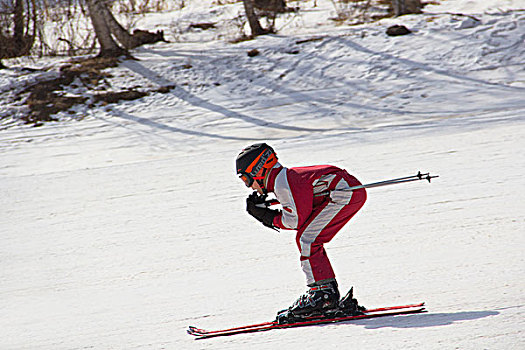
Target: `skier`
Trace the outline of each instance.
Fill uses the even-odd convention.
[[[337,283],[334,272],[324,249],[324,244],[329,242],[346,223],[357,213],[366,201],[366,192],[364,188],[352,191],[345,190],[350,187],[362,185],[357,179],[338,167],[327,165],[287,168],[281,165],[273,148],[265,143],[258,143],[245,148],[238,156],[236,160],[237,173],[247,186],[255,190],[247,199],[247,212],[267,227],[293,230],[297,231],[296,242],[301,254],[300,260],[302,269],[306,275],[306,281],[309,288],[293,305],[279,313],[277,319],[284,320],[326,314],[345,306],[348,301],[356,314],[363,310],[352,297],[351,292],[341,301]],[[268,193],[273,193],[283,210],[270,209],[266,198]]]

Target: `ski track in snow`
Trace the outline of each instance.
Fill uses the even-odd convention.
[[[441,7],[432,6],[433,14],[402,17],[415,34],[407,37],[387,38],[383,30],[399,18],[351,28],[323,28],[324,32],[268,36],[235,45],[219,42],[159,44],[137,49],[138,61],[127,61],[111,71],[113,87],[136,85],[145,87],[176,86],[171,92],[89,110],[77,109],[85,118],[81,121],[66,120],[35,129],[4,119],[0,125],[0,187],[2,210],[0,221],[0,349],[270,349],[279,347],[293,349],[334,347],[364,349],[524,349],[524,201],[525,74],[524,11],[498,11],[475,15],[479,23],[465,16],[438,13]],[[188,324],[210,329],[272,320],[276,311],[291,304],[305,289],[293,232],[274,233],[244,214],[245,189],[234,174],[234,158],[242,147],[259,140],[270,141],[285,166],[331,163],[346,168],[365,183],[427,171],[441,176],[430,184],[421,182],[369,190],[366,206],[326,247],[337,274],[342,294],[353,285],[359,302],[370,307],[425,301],[430,313],[196,341],[184,332]],[[1,76],[3,97],[34,77],[11,71]],[[451,1],[450,12],[463,9],[461,2]],[[247,50],[258,48],[260,56],[247,57]],[[5,105],[2,114],[18,107]]]

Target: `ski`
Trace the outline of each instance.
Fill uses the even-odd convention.
[[[276,322],[272,322],[269,324],[251,328],[244,328],[228,331],[218,331],[207,333],[193,333],[188,330],[188,333],[196,337],[195,339],[206,339],[216,337],[259,332],[263,331],[267,331],[275,329],[292,328],[310,326],[322,324],[333,323],[365,319],[393,316],[422,313],[426,312],[425,308],[415,308],[417,309],[400,310],[378,313],[372,313],[355,316],[350,316],[334,318],[326,318],[287,324],[277,324]]]
[[[408,314],[415,313],[425,312],[424,305],[424,301],[423,303],[411,304],[395,306],[383,307],[372,309],[368,309],[363,315],[328,318],[314,318],[299,322],[288,324],[279,324],[275,321],[266,322],[224,329],[214,330],[204,330],[190,325],[187,331],[190,335],[198,337],[197,339],[207,338],[245,333],[249,333],[274,329],[297,327],[319,324],[347,321],[357,319],[361,319]]]

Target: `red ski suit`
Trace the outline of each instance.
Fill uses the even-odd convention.
[[[282,213],[276,216],[273,222],[274,226],[284,229],[290,229],[297,230],[296,240],[301,256],[301,266],[306,275],[307,285],[326,279],[334,279],[335,275],[323,245],[331,240],[344,225],[357,213],[366,201],[366,192],[364,188],[352,191],[343,191],[349,187],[362,185],[357,179],[342,169],[329,165],[322,165],[305,167],[285,168],[278,164],[269,172],[266,185],[268,192],[273,192],[283,208]]]

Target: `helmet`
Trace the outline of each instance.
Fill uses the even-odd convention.
[[[272,147],[271,147],[265,143],[259,143],[250,146],[242,150],[242,152],[237,156],[236,163],[237,174],[240,174],[240,177],[245,183],[249,187],[253,184],[254,180],[258,182],[262,189],[265,189],[263,181],[267,173],[277,162],[277,157],[275,152]]]

